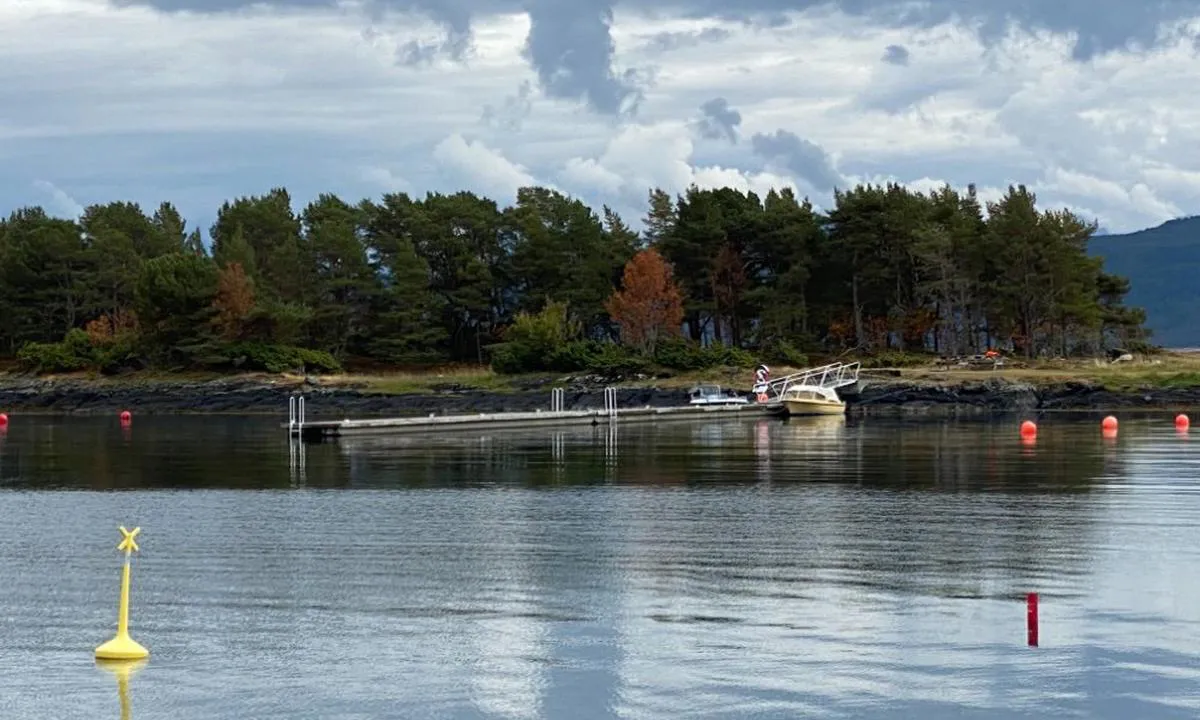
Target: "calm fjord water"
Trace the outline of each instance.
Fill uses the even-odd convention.
[[[117,680],[92,662],[92,652],[114,629],[120,563],[117,524],[142,526],[142,551],[134,561],[132,631],[153,656],[129,681],[130,716],[139,720],[431,718],[963,718],[1070,717],[1156,720],[1200,716],[1200,438],[1177,437],[1169,417],[1124,421],[1118,440],[1102,439],[1096,420],[1048,419],[1033,448],[1018,440],[1015,421],[910,423],[832,419],[707,423],[419,438],[350,438],[294,450],[274,419],[138,418],[127,433],[112,419],[18,417],[0,440],[0,718],[118,718]],[[1025,647],[1026,591],[1042,592],[1041,648]]]

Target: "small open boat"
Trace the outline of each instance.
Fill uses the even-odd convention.
[[[690,391],[689,405],[742,405],[750,403],[748,399],[738,395],[732,391],[726,392],[718,385],[712,384],[698,385]]]

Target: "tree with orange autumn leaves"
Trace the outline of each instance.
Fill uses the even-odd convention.
[[[138,367],[260,368],[310,362],[319,352],[326,366],[494,362],[505,351],[505,372],[567,372],[637,366],[688,371],[733,361],[728,351],[744,351],[746,358],[799,364],[804,354],[848,356],[892,351],[962,355],[998,348],[1029,355],[1090,355],[1107,347],[1148,348],[1144,311],[1124,304],[1131,282],[1109,272],[1089,247],[1095,224],[1066,211],[1042,210],[1029,190],[1015,186],[996,202],[986,203],[970,188],[919,192],[894,184],[847,188],[823,211],[786,188],[759,194],[728,187],[651,192],[642,232],[636,232],[610,207],[592,209],[578,199],[548,188],[521,188],[509,207],[470,192],[387,195],[358,201],[323,193],[301,209],[284,187],[222,203],[205,240],[169,202],[149,211],[122,200],[88,207],[76,221],[55,217],[41,208],[20,208],[0,218],[0,358],[15,358],[29,345],[27,368]],[[519,319],[543,315],[548,327],[562,308],[572,328],[555,349],[529,342],[516,353]]]
[[[213,301],[213,306],[216,311],[214,322],[223,339],[228,340],[237,339],[241,333],[245,322],[255,304],[254,287],[253,282],[247,275],[241,263],[231,262],[219,271],[216,295]]]
[[[655,249],[647,249],[637,253],[625,266],[621,289],[614,291],[604,306],[620,327],[622,341],[644,354],[653,354],[659,339],[680,335],[684,312],[682,295],[673,278],[672,268]]]

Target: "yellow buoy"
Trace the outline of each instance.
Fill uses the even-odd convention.
[[[109,660],[136,660],[148,657],[149,651],[131,638],[128,632],[128,626],[131,554],[139,549],[135,539],[140,532],[140,528],[134,528],[131,532],[121,525],[120,530],[124,537],[117,549],[125,552],[119,608],[118,625],[116,636],[96,649],[95,653],[96,659]]]

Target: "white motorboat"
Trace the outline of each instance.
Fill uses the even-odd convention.
[[[789,415],[844,415],[846,404],[838,396],[834,389],[814,385],[797,385],[784,390],[779,398]]]
[[[749,403],[748,399],[738,395],[733,391],[724,392],[719,385],[713,384],[698,385],[690,391],[689,405],[744,405]]]

